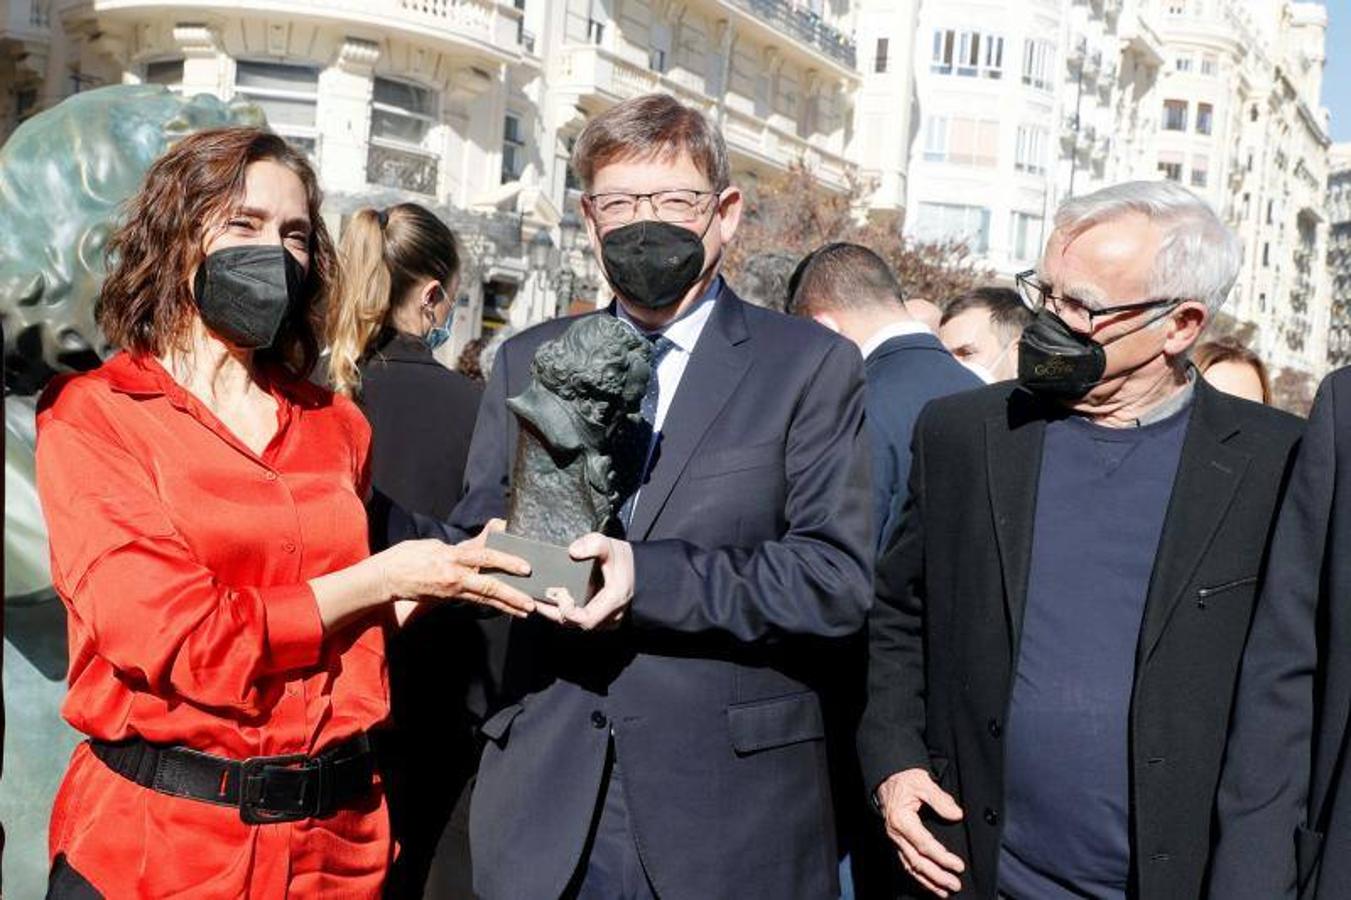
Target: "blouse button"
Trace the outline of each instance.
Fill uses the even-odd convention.
[[[276,481],[278,477],[277,473],[273,471],[269,470],[265,474],[265,479],[269,481]]]
[[[297,550],[296,545],[293,541],[288,540],[283,543],[283,550],[287,553],[293,553]]]

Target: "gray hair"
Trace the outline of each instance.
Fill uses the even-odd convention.
[[[1205,304],[1212,316],[1220,309],[1237,279],[1242,257],[1242,245],[1234,231],[1225,225],[1206,202],[1187,189],[1168,181],[1132,181],[1111,186],[1086,195],[1070,198],[1061,204],[1054,217],[1054,228],[1067,237],[1074,237],[1091,227],[1130,213],[1141,213],[1165,230],[1155,258],[1148,296],[1158,299],[1172,298],[1196,300]]]

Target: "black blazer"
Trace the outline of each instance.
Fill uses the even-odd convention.
[[[908,502],[896,540],[878,564],[877,601],[869,620],[869,699],[859,737],[863,769],[870,788],[900,770],[925,765],[964,809],[965,819],[954,825],[934,825],[936,836],[968,863],[962,896],[995,897],[1003,799],[1003,726],[1010,695],[1032,547],[1034,513],[1047,408],[1017,385],[1002,384],[932,402],[917,425]],[[1209,852],[1212,808],[1236,673],[1274,511],[1301,422],[1293,416],[1221,394],[1199,380],[1147,598],[1139,640],[1130,722],[1133,897],[1190,900],[1199,896]]]
[[[373,487],[407,510],[444,519],[460,497],[473,427],[483,389],[461,373],[450,370],[438,361],[421,338],[387,330],[360,366],[362,380],[358,402],[372,427],[371,467]]]
[[[1214,859],[1210,896],[1219,900],[1274,900],[1299,897],[1338,900],[1351,896],[1351,787],[1347,786],[1348,721],[1351,711],[1351,524],[1345,516],[1351,501],[1351,368],[1330,374],[1319,389],[1282,508],[1245,655],[1218,800],[1219,840]]]
[[[612,734],[635,837],[657,892],[666,900],[825,898],[838,893],[821,705],[814,689],[822,642],[858,631],[871,601],[871,536],[867,441],[863,425],[863,370],[857,348],[814,323],[749,306],[724,289],[698,342],[663,425],[663,440],[629,526],[638,583],[626,623],[617,631],[584,635],[538,619],[513,622],[506,663],[508,705],[482,727],[488,738],[471,806],[475,893],[490,900],[559,897],[582,857]],[[474,435],[466,495],[454,512],[447,536],[471,533],[488,518],[504,515],[516,429],[503,401],[526,387],[533,352],[571,324],[565,319],[546,322],[505,343],[497,359]]]

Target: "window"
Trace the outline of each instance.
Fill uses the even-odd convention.
[[[1052,90],[1054,67],[1054,44],[1048,41],[1032,39],[1027,39],[1025,43],[1022,72],[1022,83],[1043,91]]]
[[[525,165],[525,143],[519,115],[507,114],[504,121],[504,128],[501,179],[503,184],[519,180]]]
[[[407,190],[434,196],[438,189],[440,155],[428,145],[439,114],[439,95],[434,91],[414,84],[377,76],[374,80],[371,107],[370,141],[367,153],[367,179],[369,183]]]
[[[1212,134],[1213,122],[1213,105],[1208,103],[1198,103],[1196,121],[1196,127],[1197,133],[1208,135]]]
[[[672,46],[672,30],[666,22],[654,22],[649,33],[649,68],[653,71],[659,73],[666,73]]]
[[[974,253],[985,253],[988,249],[990,210],[983,207],[921,202],[919,206],[915,231],[916,236],[923,240],[934,241],[964,241]]]
[[[997,121],[978,120],[961,117],[930,116],[927,121],[924,151],[924,160],[988,168],[993,168],[997,163],[998,133],[999,125]]]
[[[1206,187],[1208,182],[1208,176],[1209,160],[1207,156],[1203,155],[1198,155],[1193,157],[1190,182],[1193,187]]]
[[[1207,53],[1202,56],[1200,70],[1202,75],[1207,76],[1215,76],[1218,71],[1218,59],[1216,55],[1212,53]]]
[[[944,116],[929,116],[926,121],[925,134],[925,140],[923,153],[925,161],[938,162],[945,161],[947,157],[947,139],[948,119]]]
[[[1186,131],[1187,113],[1188,105],[1186,101],[1178,100],[1164,100],[1164,119],[1163,126],[1164,130],[1179,131]]]
[[[889,38],[877,38],[874,65],[874,73],[886,73],[888,65]]]
[[[431,90],[408,83],[380,77],[375,77],[373,87],[371,130],[371,139],[421,148],[436,119],[437,94]]]
[[[1162,177],[1173,182],[1181,182],[1182,178],[1182,165],[1181,161],[1173,161],[1161,159],[1158,163],[1158,170]]]
[[[1175,62],[1176,71],[1181,72],[1190,72],[1192,69],[1193,60],[1190,55],[1184,54],[1176,57]]]
[[[184,59],[178,58],[147,63],[145,69],[144,83],[164,85],[173,88],[181,88],[184,71]]]
[[[933,54],[931,62],[931,72],[938,74],[952,74],[955,33],[951,30],[938,30],[934,32],[933,45]]]
[[[1270,243],[1263,243],[1262,262],[1263,267],[1270,267]]]
[[[1019,127],[1017,132],[1015,154],[1015,170],[1041,176],[1047,171],[1046,158],[1046,148],[1049,141],[1047,132],[1042,128],[1024,125]]]
[[[260,106],[270,127],[289,142],[313,157],[318,154],[316,120],[319,67],[272,62],[238,60],[236,64],[235,94]]]
[[[588,19],[587,26],[587,42],[596,45],[601,45],[603,41],[604,29],[604,23],[594,17]]]
[[[976,31],[939,30],[934,32],[932,56],[930,70],[937,74],[955,74],[966,77],[985,77],[995,79],[1002,78],[1003,37]]]
[[[1042,219],[1040,215],[1015,211],[1012,215],[1011,231],[1012,239],[1012,255],[1015,260],[1025,261],[1034,259],[1040,254],[1042,247]]]

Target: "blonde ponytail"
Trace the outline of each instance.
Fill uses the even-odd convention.
[[[356,213],[343,234],[340,249],[343,268],[342,288],[327,312],[330,381],[336,392],[351,396],[359,391],[361,379],[359,366],[382,329],[390,320],[393,307],[405,301],[421,279],[430,278],[447,287],[459,270],[460,260],[454,233],[431,211],[414,203],[401,203],[381,212],[367,207]]]
[[[379,213],[374,209],[366,208],[357,212],[344,231],[339,250],[343,268],[342,288],[327,310],[327,337],[330,350],[329,369],[331,383],[335,391],[351,397],[359,388],[361,379],[359,365],[368,345],[378,334],[390,311],[392,293],[391,274],[385,259],[385,239]]]

